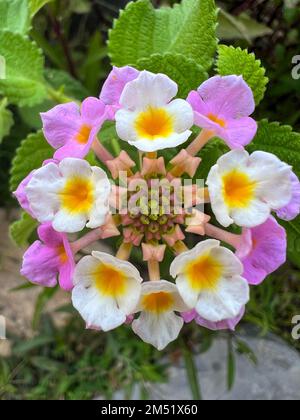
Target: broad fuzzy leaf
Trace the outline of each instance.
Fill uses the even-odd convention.
[[[279,221],[282,226],[286,229],[288,241],[288,259],[294,264],[298,267],[300,268],[300,216],[295,219],[295,220],[288,222],[283,221]]]
[[[256,59],[254,54],[240,48],[229,47],[224,45],[220,45],[218,51],[217,70],[220,75],[233,75],[231,74],[241,75],[251,88],[253,92],[256,104],[260,103],[264,96],[268,79],[265,75],[266,71],[261,65],[261,61]]]
[[[15,34],[10,32],[0,32],[0,54],[5,58],[6,66],[6,75],[4,80],[0,79],[0,92],[8,98],[9,102],[21,106],[31,106],[42,101],[47,96],[43,75],[44,59],[41,52],[36,45],[27,38],[19,34]]]
[[[193,59],[187,58],[181,54],[175,54],[167,53],[165,54],[154,54],[149,57],[138,60],[136,67],[140,70],[147,70],[156,73],[163,73],[167,75],[178,84],[179,88],[178,96],[185,99],[190,91],[199,87],[201,83],[207,79],[208,75],[201,65],[197,64]]]
[[[13,116],[11,112],[7,107],[7,99],[5,98],[1,100],[0,101],[0,143],[2,142],[3,138],[7,136],[9,133],[14,121],[13,120]]]
[[[51,146],[47,143],[41,131],[36,133],[31,134],[24,140],[22,142],[20,146],[17,150],[16,155],[12,163],[11,176],[10,183],[11,191],[15,190],[23,179],[32,171],[39,168],[45,160],[49,159],[53,154],[53,150]]]
[[[16,244],[17,245],[21,247],[28,245],[29,239],[32,234],[36,228],[38,224],[31,216],[24,212],[23,212],[19,220],[11,224],[10,229],[10,236],[11,238]]]
[[[15,33],[26,34],[30,28],[30,14],[28,6],[28,0],[0,0],[0,31],[7,30]]]
[[[43,7],[48,3],[52,2],[54,0],[29,0],[29,4],[30,12],[31,17],[34,17],[42,7]]]
[[[179,53],[188,58],[192,58],[206,70],[211,67],[217,44],[216,34],[217,16],[217,9],[213,0],[184,0],[179,4],[175,4],[173,8],[165,7],[155,10],[149,0],[140,0],[129,3],[124,11],[121,11],[119,19],[115,20],[113,29],[109,32],[109,53],[113,64],[119,66],[130,64],[134,65],[142,58],[147,58],[153,54],[174,53]]]
[[[283,125],[276,122],[271,123],[266,120],[262,120],[258,125],[258,131],[256,136],[252,143],[246,148],[251,152],[256,150],[260,150],[275,154],[279,158],[283,161],[292,166],[296,174],[300,177],[300,134],[292,131],[292,127]]]

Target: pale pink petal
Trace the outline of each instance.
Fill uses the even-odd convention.
[[[75,103],[68,103],[66,104],[58,105],[49,111],[45,113],[41,113],[41,116],[43,124],[43,130],[45,137],[48,142],[53,148],[57,149],[65,145],[66,143],[74,138],[78,132],[81,124],[80,110],[79,106]]]
[[[244,80],[242,76],[231,75],[229,76],[216,76],[211,78],[206,81],[199,87],[198,92],[203,101],[209,106],[211,112],[217,115],[222,115],[227,118],[237,119],[251,115],[255,109],[255,104],[253,92]]]
[[[268,275],[277,270],[280,266],[284,264],[286,260],[287,245],[286,232],[277,222],[272,216],[265,223],[257,227],[250,229],[244,229],[243,236],[245,240],[249,244],[249,230],[251,233],[252,243],[252,247],[248,254],[241,258],[241,254],[245,254],[243,240],[240,246],[237,250],[237,256],[239,256],[244,266],[244,270],[243,277],[252,285],[256,285],[261,284]]]
[[[300,183],[298,177],[292,172],[291,171],[292,193],[292,199],[289,204],[276,212],[277,216],[281,219],[286,221],[290,221],[294,219],[299,215],[300,211]]]
[[[100,95],[100,99],[107,105],[119,105],[121,95],[127,83],[137,78],[140,72],[131,67],[127,66],[122,68],[114,67],[106,80],[104,84]]]
[[[34,214],[30,206],[25,189],[31,180],[34,173],[34,171],[32,171],[20,184],[15,192],[13,193],[23,210],[24,210],[30,215],[34,218],[35,218]]]

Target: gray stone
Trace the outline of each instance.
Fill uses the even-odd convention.
[[[256,366],[243,355],[236,355],[236,378],[234,387],[229,393],[227,389],[227,343],[225,339],[217,339],[211,349],[206,353],[197,357],[196,362],[204,400],[300,400],[300,356],[298,352],[279,339],[271,335],[266,338],[260,338],[247,334],[241,337],[255,353],[258,361]],[[192,399],[182,361],[180,365],[169,369],[169,380],[168,384],[152,385],[147,385],[147,389],[152,400],[188,400]],[[136,387],[132,399],[138,399],[140,394],[138,387]],[[115,399],[123,399],[122,391],[115,394]]]

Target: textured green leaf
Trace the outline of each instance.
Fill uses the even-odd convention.
[[[293,132],[292,127],[283,125],[276,122],[271,123],[266,120],[262,120],[258,125],[258,131],[256,136],[252,143],[246,148],[251,152],[256,150],[260,150],[275,154],[278,158],[292,166],[296,174],[300,177],[300,134]]]
[[[7,30],[16,33],[24,34],[27,33],[30,27],[30,15],[28,5],[28,0],[0,0],[0,31]]]
[[[15,34],[10,32],[0,32],[0,54],[5,58],[6,64],[6,78],[0,81],[0,93],[4,94],[11,103],[21,106],[31,106],[42,101],[47,96],[43,75],[44,59],[41,52],[36,45],[27,38],[19,34]]]
[[[20,219],[17,221],[11,224],[10,229],[10,236],[11,238],[16,244],[17,245],[21,247],[28,245],[28,242],[31,235],[36,228],[38,224],[36,220],[34,220],[31,216],[24,212],[23,212]]]
[[[154,54],[149,57],[138,60],[136,67],[140,70],[147,70],[156,73],[163,73],[167,75],[178,84],[179,88],[178,97],[186,98],[190,91],[199,87],[201,83],[207,79],[208,75],[201,65],[197,64],[193,59],[188,58],[181,54],[175,54],[167,53],[165,54]]]
[[[6,137],[9,133],[12,126],[14,122],[13,120],[13,116],[11,112],[7,107],[7,99],[5,98],[1,100],[0,101],[0,145],[4,137]]]
[[[42,7],[48,3],[52,2],[54,0],[29,0],[29,4],[30,12],[31,17],[34,17]]]
[[[113,28],[109,34],[109,53],[113,64],[119,66],[137,63],[139,59],[147,57],[153,54],[178,53],[193,59],[206,70],[211,67],[217,44],[216,34],[217,16],[217,9],[213,0],[182,0],[181,4],[175,4],[173,8],[165,7],[155,10],[151,4],[150,0],[140,0],[129,3],[124,11],[121,11],[119,19],[115,20]]]
[[[286,229],[288,241],[288,259],[294,264],[298,267],[300,268],[300,216],[298,216],[295,220],[288,222],[284,222],[286,221],[279,220],[280,224]]]
[[[268,79],[265,75],[266,71],[261,65],[261,61],[256,59],[254,54],[240,48],[229,47],[224,45],[220,45],[218,51],[217,70],[220,75],[233,75],[231,74],[241,75],[251,88],[253,92],[256,104],[260,103],[264,96]]]
[[[42,163],[46,160],[53,156],[53,150],[51,146],[47,143],[41,131],[36,133],[31,134],[24,140],[22,142],[20,146],[17,150],[16,155],[12,163],[11,176],[10,183],[11,191],[15,190],[23,179],[32,171],[41,167]]]

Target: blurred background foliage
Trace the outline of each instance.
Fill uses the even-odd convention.
[[[114,332],[104,335],[84,331],[82,322],[69,307],[61,308],[61,312],[72,313],[64,327],[56,327],[50,317],[43,314],[43,307],[56,291],[45,290],[39,297],[33,322],[37,335],[27,342],[21,337],[10,337],[13,343],[13,352],[11,356],[0,360],[0,399],[89,399],[98,394],[111,397],[114,391],[121,387],[129,399],[135,383],[141,383],[141,397],[147,398],[147,382],[163,381],[166,377],[165,371],[168,364],[175,362],[190,349],[197,354],[208,350],[214,339],[214,333],[187,324],[184,331],[183,350],[178,350],[178,343],[171,345],[163,355],[136,339],[129,327],[123,327]],[[30,36],[44,52],[46,59],[45,78],[56,91],[78,99],[91,95],[98,96],[102,83],[110,69],[106,45],[107,35],[113,20],[129,1],[123,0],[50,0],[37,14],[33,20]],[[300,9],[299,2],[294,0],[227,0],[218,2],[220,8],[218,36],[223,43],[250,49],[261,59],[270,81],[266,95],[257,112],[257,119],[265,118],[294,126],[296,131],[300,131],[300,82],[291,77],[293,57],[300,54]],[[252,289],[252,297],[245,320],[255,326],[260,334],[273,332],[290,341],[291,317],[300,310],[300,272],[289,263],[277,273],[271,276],[262,286]],[[13,125],[9,134],[1,130],[3,122],[0,118],[0,206],[10,208],[16,205],[9,191],[9,172],[12,159],[21,140],[41,127],[39,113],[48,109],[56,103],[54,97],[34,107],[21,107],[9,106],[13,119],[8,125]],[[228,370],[228,387],[232,387],[235,371],[234,352],[242,353],[255,363],[255,358],[250,349],[233,334],[225,334],[229,341]],[[195,386],[194,370],[190,360],[187,364],[191,383]],[[179,1],[153,0],[154,6],[169,5]],[[7,105],[0,99],[0,110]],[[300,349],[300,342],[292,344]],[[194,396],[201,391],[194,389]]]

